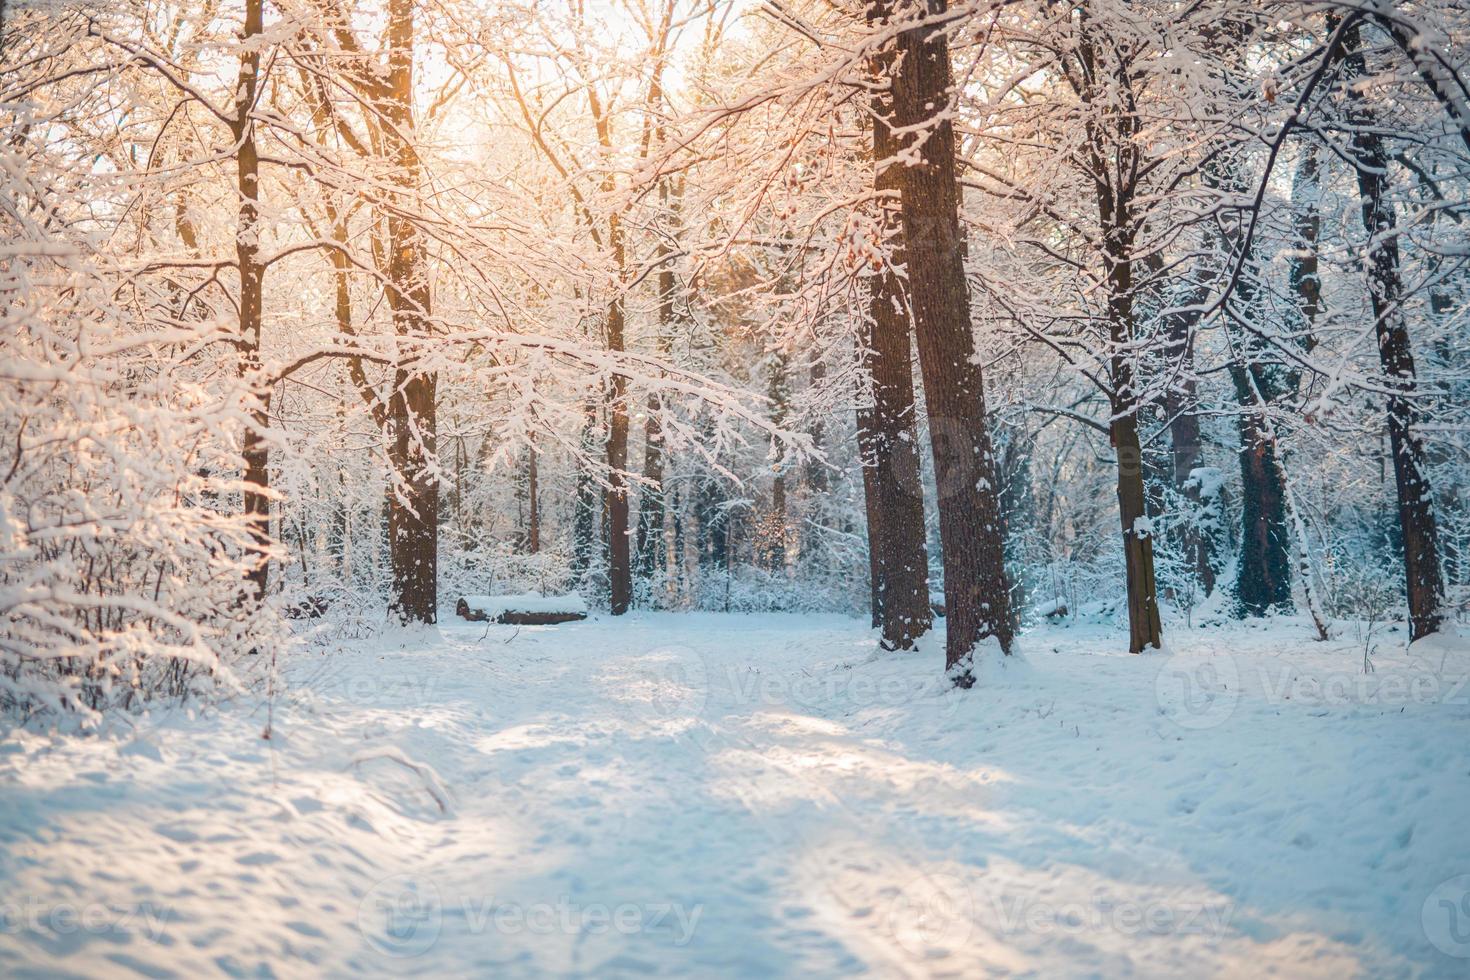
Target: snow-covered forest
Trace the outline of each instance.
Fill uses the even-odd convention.
[[[0,0],[0,972],[21,975],[737,975],[1464,975],[1470,953],[1470,219],[1470,5],[1451,0]]]

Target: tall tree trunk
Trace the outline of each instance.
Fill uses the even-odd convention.
[[[972,660],[977,644],[993,635],[1004,653],[1011,651],[1013,632],[992,448],[987,425],[982,374],[975,355],[964,266],[964,242],[959,222],[954,133],[949,114],[952,84],[948,40],[941,27],[907,29],[898,38],[899,59],[892,82],[896,127],[915,134],[907,148],[921,159],[900,169],[901,202],[910,292],[938,483],[939,521],[945,580],[947,670],[958,686],[973,685]],[[944,13],[947,0],[929,0],[920,7],[930,14]]]
[[[1237,599],[1241,612],[1254,616],[1294,609],[1291,586],[1293,506],[1281,447],[1270,412],[1299,385],[1299,370],[1288,364],[1276,363],[1276,355],[1268,356],[1267,345],[1253,333],[1241,338],[1239,355],[1229,367],[1239,407],[1240,455],[1243,503],[1242,539],[1237,570]],[[1314,201],[1318,162],[1313,145],[1305,146],[1293,181],[1294,229],[1299,237],[1287,276],[1296,304],[1296,314],[1288,320],[1294,342],[1310,350],[1319,296],[1316,269],[1316,236],[1320,221]],[[1253,247],[1249,246],[1236,294],[1243,304],[1250,305],[1259,294],[1254,280],[1258,273]],[[1298,541],[1298,568],[1306,551],[1305,539]],[[1302,583],[1310,596],[1313,586],[1310,578]]]
[[[1252,616],[1263,616],[1272,611],[1284,611],[1292,609],[1286,492],[1278,459],[1279,448],[1266,416],[1274,390],[1265,380],[1267,370],[1258,365],[1234,363],[1230,370],[1240,408],[1239,424],[1241,445],[1239,452],[1242,483],[1242,533],[1237,576],[1237,599],[1242,612]],[[1259,402],[1254,395],[1259,389],[1263,398]]]
[[[615,617],[626,613],[634,600],[634,580],[632,576],[632,542],[629,538],[628,507],[628,379],[614,374],[607,399],[607,525],[607,576],[609,580],[609,610]],[[607,311],[607,350],[623,353],[623,300],[620,294]]]
[[[664,535],[665,514],[663,437],[660,423],[661,401],[657,393],[649,393],[644,426],[644,485],[640,492],[640,502],[636,545],[637,575],[645,580],[652,580],[664,561],[666,546]],[[658,292],[658,328],[657,347],[660,357],[667,357],[671,348],[671,334],[676,318],[676,275],[672,263],[672,249],[665,235],[658,246],[659,267],[655,282]],[[667,213],[669,202],[669,186],[664,182],[660,187],[660,198]]]
[[[1360,27],[1357,21],[1342,33],[1353,129],[1352,147],[1361,203],[1362,224],[1369,237],[1367,245],[1368,280],[1381,366],[1391,393],[1387,399],[1387,419],[1398,500],[1399,521],[1402,533],[1411,640],[1436,632],[1442,622],[1443,584],[1438,553],[1438,537],[1423,441],[1416,430],[1421,414],[1416,401],[1416,371],[1403,310],[1404,295],[1394,208],[1388,196],[1388,156],[1376,127],[1375,113],[1356,84],[1367,73],[1360,43]]]
[[[1124,547],[1126,584],[1131,652],[1140,653],[1147,647],[1161,647],[1161,623],[1157,602],[1152,529],[1148,521],[1133,366],[1125,347],[1133,333],[1131,260],[1127,257],[1131,242],[1112,237],[1119,249],[1106,255],[1112,348],[1110,372],[1114,390],[1110,434],[1117,461],[1117,492]],[[1128,227],[1125,219],[1111,224],[1105,211],[1104,226],[1119,230]],[[1116,212],[1113,216],[1122,220],[1125,215]]]
[[[1120,112],[1115,101],[1134,84],[1125,63],[1103,68],[1098,46],[1087,27],[1086,6],[1079,11],[1084,29],[1077,53],[1089,86],[1082,94],[1090,112],[1086,122],[1087,140],[1084,148],[1097,203],[1110,346],[1109,373],[1111,412],[1110,439],[1118,463],[1116,487],[1122,533],[1131,653],[1161,646],[1161,623],[1157,600],[1152,527],[1149,520],[1139,428],[1140,402],[1132,348],[1137,332],[1134,307],[1137,288],[1133,254],[1139,225],[1132,209],[1140,163],[1137,156],[1140,124],[1136,114]],[[1099,75],[1106,70],[1114,76],[1104,81]]]
[[[660,568],[671,568],[666,553],[669,547],[665,532],[666,512],[664,481],[663,437],[660,416],[662,404],[659,394],[650,391],[647,401],[644,429],[644,484],[641,490],[635,553],[636,574],[650,584]],[[679,195],[668,178],[659,182],[659,202],[669,226],[659,236],[656,252],[658,262],[656,280],[658,293],[657,348],[659,356],[665,358],[669,355],[676,316],[677,279],[673,263],[674,253],[673,244],[679,232]],[[671,0],[664,7],[654,64],[650,75],[647,103],[652,110],[645,121],[645,147],[663,146],[664,128],[652,118],[667,111],[662,82],[663,60],[674,8]]]
[[[859,411],[859,446],[864,474],[865,503],[870,522],[869,539],[879,618],[885,648],[908,649],[931,627],[922,483],[920,479],[908,317],[893,308],[898,277],[886,269],[870,281],[870,317],[863,324],[860,342],[864,348],[865,371],[871,380],[873,408]]]
[[[868,316],[861,321],[859,339],[861,370],[871,389],[871,409],[860,399],[857,421],[868,529],[874,625],[882,628],[882,644],[889,649],[909,649],[931,626],[922,484],[920,479],[909,311],[901,280],[892,266],[903,266],[901,206],[894,198],[901,193],[901,174],[897,166],[886,166],[901,147],[892,130],[893,98],[882,82],[892,74],[896,52],[890,45],[873,57],[869,70],[876,83],[871,99],[874,184],[883,238],[893,246],[892,263],[883,265],[868,279],[869,299]],[[886,3],[879,0],[868,7],[869,21],[879,22],[887,16]]]
[[[1208,502],[1201,495],[1201,480],[1193,478],[1202,454],[1201,432],[1194,364],[1194,337],[1200,313],[1191,309],[1165,316],[1165,371],[1173,378],[1163,396],[1163,406],[1170,436],[1170,457],[1172,486],[1178,494],[1188,500],[1195,511],[1197,521],[1177,532],[1176,542],[1181,552],[1190,558],[1195,576],[1207,597],[1212,594],[1216,583],[1216,556],[1213,536],[1202,532],[1198,523]],[[1205,289],[1197,289],[1190,298],[1190,307],[1201,304],[1208,298]]]
[[[608,486],[606,498],[610,612],[616,616],[627,612],[632,602],[630,512],[627,478],[629,423],[626,400],[627,379],[621,374],[614,374],[608,388],[608,435],[607,442]],[[607,317],[607,344],[610,351],[620,353],[625,350],[625,313],[621,277],[616,286],[618,294],[610,305]],[[621,223],[614,215],[611,221],[616,266],[621,271],[624,263]]]
[[[1292,610],[1290,536],[1288,531],[1287,494],[1277,438],[1269,413],[1286,391],[1285,367],[1268,359],[1265,344],[1252,333],[1237,340],[1229,370],[1238,403],[1239,457],[1242,485],[1242,534],[1237,569],[1236,598],[1241,614],[1260,617],[1272,612]],[[1243,304],[1251,304],[1256,297],[1254,255],[1247,255],[1246,270],[1235,290]]]
[[[259,89],[260,54],[258,44],[263,31],[263,0],[246,0],[234,119],[231,127],[236,146],[237,191],[239,198],[236,237],[237,264],[240,282],[238,344],[241,374],[255,381],[260,366],[264,268],[259,261],[259,159],[252,115]],[[263,599],[268,587],[270,534],[269,449],[264,436],[269,427],[270,387],[258,391],[243,438],[243,477],[247,488],[242,499],[252,541],[247,577],[257,599]]]
[[[1267,402],[1260,383],[1264,373],[1253,369],[1249,371],[1236,365],[1232,369],[1237,386],[1245,385],[1249,388],[1239,397],[1252,399],[1258,410],[1247,417],[1258,420],[1263,430],[1259,435],[1258,444],[1272,448],[1269,459],[1274,471],[1271,484],[1280,494],[1279,504],[1285,519],[1290,525],[1296,546],[1293,555],[1309,612],[1320,640],[1330,639],[1324,608],[1317,591],[1309,553],[1307,532],[1282,454],[1275,450],[1281,445],[1274,423],[1266,409]],[[1271,574],[1278,574],[1283,581],[1287,581],[1287,572],[1272,569]],[[1248,533],[1253,526],[1248,521],[1245,526]],[[1288,582],[1287,600],[1290,595]]]
[[[389,457],[396,476],[394,489],[389,495],[390,562],[393,576],[393,608],[403,622],[432,623],[437,622],[437,588],[439,484],[429,465],[436,451],[436,374],[419,369],[417,355],[405,359],[395,368],[394,387],[388,402]],[[413,104],[414,0],[391,0],[388,13],[388,97],[381,102],[383,140],[395,169],[393,179],[398,206],[387,218],[388,242],[387,299],[397,334],[421,339],[428,333],[431,300],[422,235],[410,217],[421,171],[416,145]]]
[[[1290,534],[1288,528],[1288,495],[1276,432],[1269,413],[1293,386],[1294,376],[1253,330],[1233,339],[1228,325],[1225,332],[1232,353],[1229,371],[1238,404],[1239,462],[1242,488],[1242,525],[1236,584],[1237,611],[1243,615],[1260,617],[1272,612],[1292,610]],[[1232,301],[1242,310],[1233,316],[1258,323],[1265,321],[1260,303],[1258,283],[1261,273],[1252,242],[1241,241],[1239,235],[1227,232],[1221,244],[1223,253],[1244,247],[1240,276],[1233,285]],[[1229,193],[1241,193],[1243,181],[1234,166],[1211,165],[1206,171],[1206,184]],[[1227,31],[1225,35],[1239,44],[1238,32]]]

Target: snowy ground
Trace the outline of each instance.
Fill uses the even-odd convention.
[[[643,615],[541,629],[449,624],[428,634],[297,655],[265,741],[265,702],[246,698],[195,718],[174,710],[87,739],[16,731],[0,738],[0,975],[552,975],[1203,976],[1463,976],[1470,972],[1470,654],[1448,645],[1406,656],[1401,633],[1380,635],[1371,675],[1354,627],[1320,645],[1298,621],[1171,633],[1174,655],[1121,656],[1121,633],[1099,627],[1044,627],[1025,635],[1026,662],[986,671],[975,691],[951,692],[938,681],[941,643],[915,655],[878,655],[866,624],[840,617]]]

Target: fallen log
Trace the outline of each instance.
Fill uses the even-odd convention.
[[[1058,597],[1037,606],[1035,612],[1053,622],[1057,622],[1069,615],[1069,608],[1064,598]]]
[[[456,612],[461,618],[473,622],[489,622],[512,625],[552,625],[586,619],[587,611],[586,603],[579,595],[545,596],[535,593],[496,596],[480,595],[461,596],[457,601]]]

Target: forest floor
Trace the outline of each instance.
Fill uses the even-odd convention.
[[[1023,636],[1024,659],[986,668],[969,693],[943,685],[941,636],[915,654],[879,654],[866,623],[845,617],[639,614],[542,629],[461,624],[298,651],[282,669],[288,685],[273,701],[247,696],[201,712],[161,709],[85,738],[19,729],[0,738],[0,975],[412,975],[963,976],[1463,976],[1470,967],[1470,653],[1456,640],[1405,652],[1402,632],[1377,632],[1370,673],[1364,673],[1364,627],[1347,624],[1323,644],[1296,618],[1170,632],[1171,654],[1127,656],[1121,630],[1097,625],[1043,626]]]

